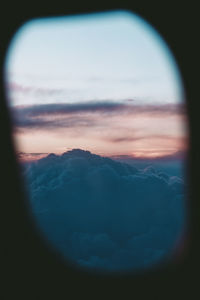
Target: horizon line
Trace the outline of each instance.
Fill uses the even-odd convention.
[[[127,154],[115,154],[111,155],[100,153],[95,153],[88,150],[78,148],[74,148],[72,149],[66,149],[66,151],[62,152],[25,152],[17,151],[16,154],[17,158],[22,162],[34,162],[46,157],[51,154],[55,154],[57,156],[61,156],[65,153],[67,153],[75,150],[79,150],[84,152],[88,152],[92,154],[98,155],[103,157],[107,157],[114,160],[122,160],[120,159],[132,160],[145,161],[143,160],[150,161],[166,161],[173,160],[171,161],[182,160],[186,156],[187,152],[187,150],[183,150],[173,151],[172,153],[163,155],[147,155]]]

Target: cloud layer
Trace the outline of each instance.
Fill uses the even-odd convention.
[[[53,104],[29,105],[12,107],[12,113],[14,129],[14,134],[16,137],[16,141],[19,146],[18,151],[34,153],[48,152],[61,153],[66,145],[70,148],[83,148],[99,154],[108,156],[125,154],[130,155],[144,156],[147,149],[150,156],[159,156],[172,154],[173,152],[187,148],[187,140],[185,111],[184,106],[179,104],[145,105],[139,105],[132,101],[117,102],[111,101],[96,101],[63,104],[61,103]]]
[[[119,272],[147,268],[166,258],[173,250],[181,237],[185,220],[185,203],[184,184],[182,179],[176,176],[170,176],[153,168],[147,168],[140,170],[126,163],[118,162],[111,159],[92,154],[88,151],[76,149],[65,153],[60,156],[52,154],[35,162],[25,165],[23,172],[27,186],[33,215],[41,231],[54,247],[69,261],[81,267],[85,267],[93,270],[110,272],[115,271]]]
[[[61,103],[53,104],[29,105],[30,106],[19,106],[13,107],[13,113],[14,125],[19,128],[39,128],[60,127],[79,126],[80,124],[79,119],[87,121],[84,126],[89,126],[94,119],[90,114],[97,119],[98,115],[105,116],[126,114],[124,115],[132,115],[145,114],[153,116],[181,115],[184,114],[184,106],[179,104],[147,105],[136,105],[124,103],[119,103],[111,101],[99,102],[86,102],[71,104],[72,103],[65,104]],[[76,116],[77,122],[73,123],[73,116]]]

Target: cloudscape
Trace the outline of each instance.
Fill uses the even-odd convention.
[[[81,146],[96,153],[109,156],[115,154],[122,154],[144,156],[147,150],[146,155],[154,155],[161,156],[169,154],[185,148],[186,140],[182,124],[185,118],[185,114],[183,106],[174,104],[150,105],[134,105],[134,103],[115,103],[110,101],[104,102],[96,102],[92,101],[73,104],[46,104],[27,106],[17,106],[13,108],[13,112],[15,129],[19,141],[23,146],[27,152],[33,152],[35,147],[35,152],[43,152],[50,151],[60,153],[65,148],[66,144],[70,149]],[[32,142],[28,143],[31,137]],[[53,147],[49,145],[53,143]]]
[[[54,18],[50,19],[36,19],[28,22],[19,29],[9,47],[5,67],[5,84],[12,125],[17,158],[20,164],[24,184],[34,221],[45,240],[68,261],[76,266],[95,271],[112,272],[123,272],[148,268],[168,259],[181,248],[187,223],[186,212],[186,162],[188,146],[187,114],[183,87],[178,68],[172,54],[163,40],[149,24],[135,14],[122,11],[83,16]]]
[[[74,149],[60,155],[50,154],[46,157],[24,166],[23,173],[26,179],[31,202],[31,208],[41,230],[51,243],[57,247],[64,257],[69,259],[78,266],[85,266],[93,270],[119,271],[146,268],[168,257],[170,252],[178,247],[184,226],[184,197],[185,189],[183,179],[177,176],[171,176],[153,167],[140,170],[129,164],[115,161],[109,158],[99,156],[80,149]]]

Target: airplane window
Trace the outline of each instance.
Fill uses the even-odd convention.
[[[27,208],[37,229],[48,245],[57,251],[67,263],[79,269],[105,274],[134,272],[154,268],[178,257],[184,248],[187,226],[187,170],[188,128],[184,89],[179,70],[173,55],[163,39],[155,29],[138,15],[125,11],[114,11],[105,13],[37,19],[30,20],[21,27],[11,41],[7,54],[5,68],[5,82],[7,90],[7,99],[13,126],[13,137],[22,178],[27,195]]]

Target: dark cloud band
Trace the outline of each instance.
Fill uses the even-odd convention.
[[[26,106],[17,106],[12,108],[12,113],[14,125],[15,127],[24,129],[41,128],[76,127],[94,126],[98,119],[98,117],[103,117],[129,115],[142,115],[146,114],[152,116],[185,115],[185,107],[180,104],[146,105],[138,105],[123,103],[119,103],[108,101],[106,102],[85,102],[73,104],[65,104],[61,103],[55,104],[46,104]]]

